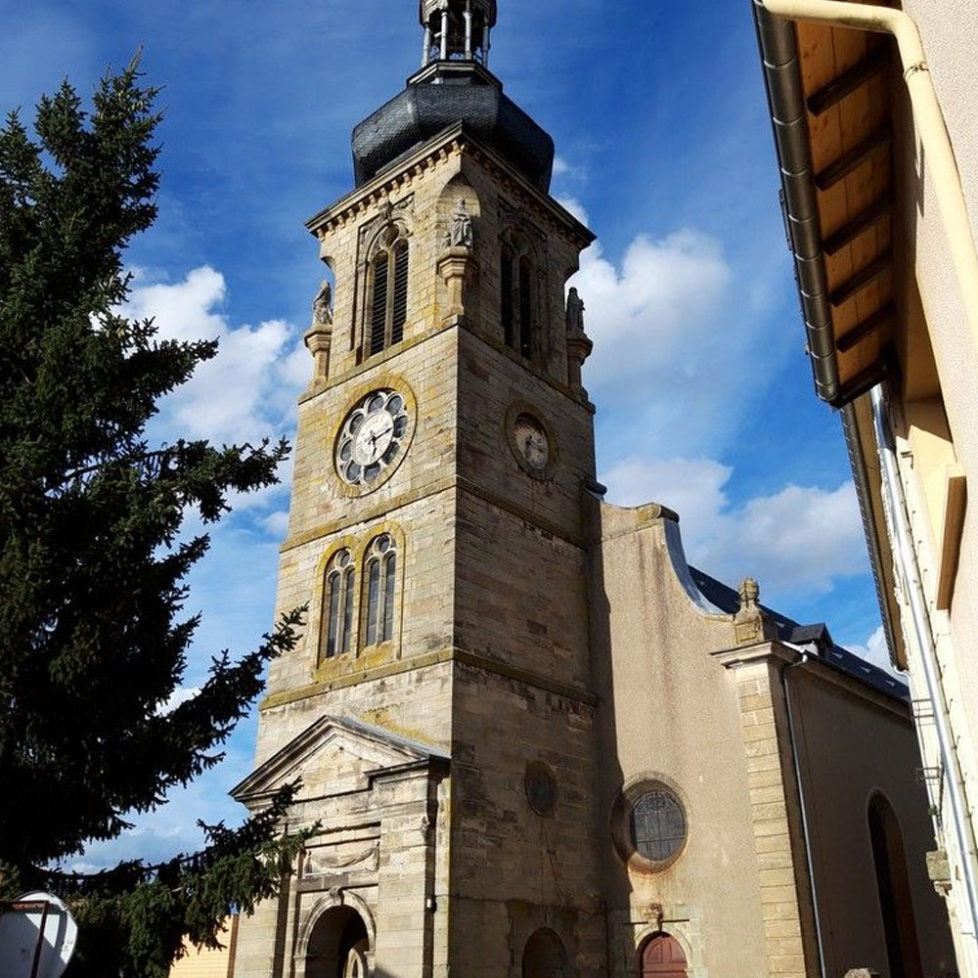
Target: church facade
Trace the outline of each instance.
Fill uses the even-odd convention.
[[[825,626],[803,627],[764,608],[753,580],[733,590],[686,565],[676,515],[656,504],[627,510],[604,503],[594,468],[593,409],[581,380],[590,347],[580,297],[564,290],[593,234],[548,195],[554,143],[506,94],[486,65],[496,0],[420,0],[425,62],[403,91],[353,131],[356,189],[308,222],[332,275],[319,292],[306,341],[315,367],[300,401],[290,525],[281,555],[278,608],[310,607],[299,646],[271,665],[253,772],[232,794],[255,810],[282,784],[302,779],[288,829],[319,825],[278,897],[238,923],[233,964],[234,978],[626,976],[673,978],[842,975],[858,966],[908,978],[952,974],[951,941],[919,853],[933,846],[905,688],[833,644]]]

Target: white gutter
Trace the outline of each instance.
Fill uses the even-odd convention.
[[[926,61],[918,29],[913,20],[901,10],[841,0],[752,0],[755,4],[773,15],[790,20],[828,23],[833,26],[892,35],[896,38],[917,132],[924,150],[948,243],[973,343],[978,354],[978,253],[970,223],[959,171],[942,112]]]
[[[946,776],[946,784],[955,837],[960,853],[971,926],[970,936],[973,946],[978,940],[978,889],[975,870],[975,852],[962,774],[956,753],[947,701],[945,697],[924,594],[912,538],[903,490],[884,412],[884,400],[881,387],[877,386],[871,393],[875,431],[881,463],[881,486],[884,500],[891,522],[895,558],[904,579],[911,615],[911,624],[919,651],[929,698],[933,708],[934,721],[941,758]]]

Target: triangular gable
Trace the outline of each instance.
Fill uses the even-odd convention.
[[[446,762],[448,755],[421,743],[352,719],[326,715],[317,720],[230,791],[232,798],[245,803],[268,797],[285,785],[297,780],[302,780],[301,799],[307,799],[368,789],[371,779],[380,773],[428,765],[433,761]]]

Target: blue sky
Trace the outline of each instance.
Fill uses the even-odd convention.
[[[799,621],[826,621],[836,638],[881,661],[879,622],[838,416],[814,397],[777,195],[777,172],[748,0],[667,3],[644,0],[501,0],[490,65],[513,98],[555,137],[558,158],[552,192],[599,234],[577,278],[596,352],[585,368],[585,382],[596,404],[599,474],[614,501],[631,505],[655,499],[678,510],[690,561],[734,585],[749,573],[759,578],[764,599]],[[322,270],[304,220],[353,188],[349,138],[353,125],[399,91],[419,62],[417,0],[213,0],[198,2],[0,0],[0,101],[4,110],[21,105],[27,117],[38,96],[68,78],[86,95],[108,66],[120,68],[141,48],[146,83],[162,86],[160,220],[128,252],[136,277],[133,311],[155,315],[165,335],[221,337],[222,355],[165,404],[158,431],[240,440],[291,431],[295,398],[312,365],[300,341]],[[186,685],[198,682],[213,651],[246,651],[271,624],[276,562],[288,498],[287,485],[248,500],[213,533],[213,550],[195,573],[188,610],[204,613]],[[155,858],[197,844],[193,819],[237,818],[224,792],[250,769],[254,721],[233,735],[226,763],[113,847],[92,846],[84,862],[94,865],[118,853]]]

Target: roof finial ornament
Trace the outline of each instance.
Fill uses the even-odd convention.
[[[420,0],[419,7],[420,22],[425,31],[422,55],[422,69],[434,61],[473,61],[487,67],[490,47],[490,32],[496,22],[497,12],[496,0]]]
[[[740,603],[740,612],[743,613],[754,611],[758,608],[760,592],[760,588],[755,578],[747,577],[742,582],[739,589]]]

